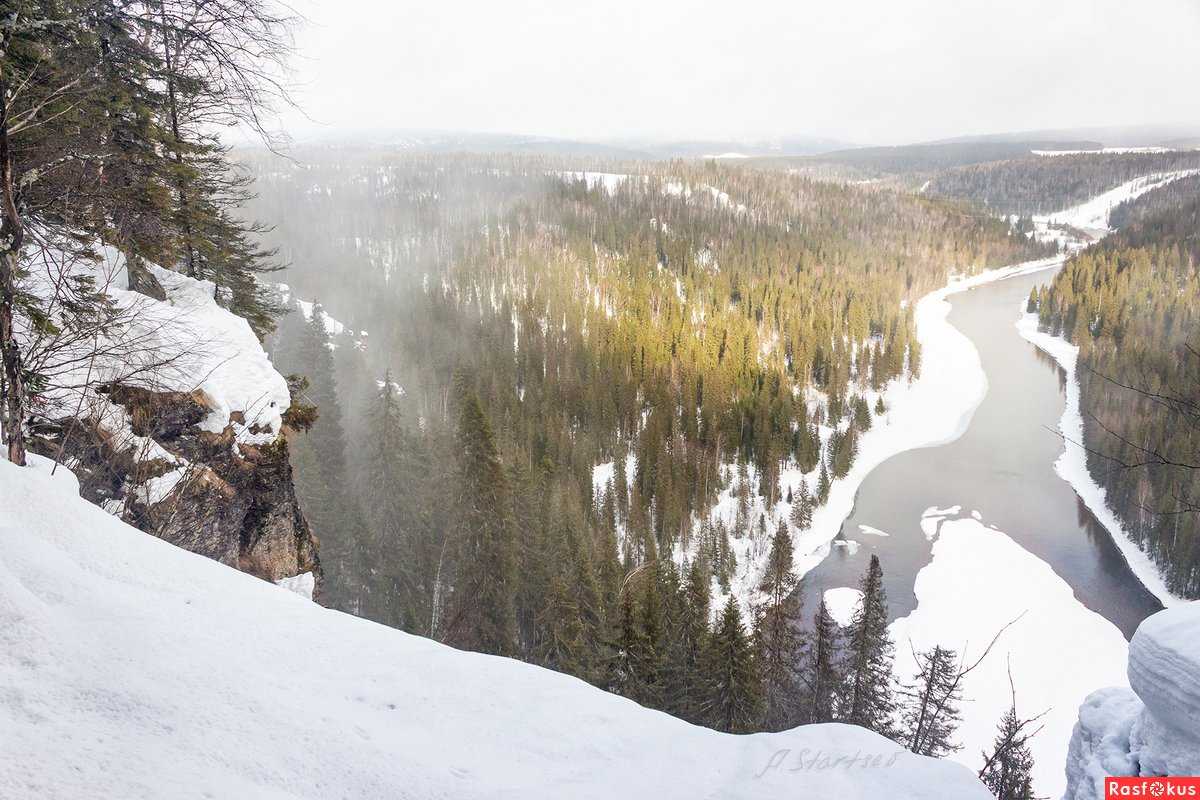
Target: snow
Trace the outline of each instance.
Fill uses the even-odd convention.
[[[332,317],[321,307],[321,320],[328,335],[339,336],[347,329],[343,323]],[[296,299],[295,301],[306,321],[311,321],[315,303]]]
[[[862,591],[856,588],[848,587],[839,587],[824,591],[823,598],[827,609],[834,620],[840,627],[847,627],[851,624],[854,615],[861,603],[863,596]]]
[[[1063,767],[1077,708],[1091,686],[1125,685],[1124,666],[1128,647],[1119,629],[1077,601],[1070,586],[1046,564],[1003,533],[971,518],[945,520],[934,544],[931,562],[918,573],[914,587],[918,605],[912,613],[892,623],[890,630],[897,645],[896,673],[904,680],[916,673],[911,650],[921,651],[937,644],[956,649],[969,666],[1008,624],[985,660],[965,678],[962,726],[957,733],[963,749],[951,757],[978,770],[981,751],[991,747],[999,720],[1012,703],[1008,675],[1010,668],[1017,694],[1018,712],[1029,717],[1048,709],[1043,730],[1031,743],[1035,760],[1034,789],[1041,796],[1059,797],[1065,786]]]
[[[152,506],[165,500],[185,478],[187,474],[187,467],[177,467],[159,476],[148,479],[134,490],[139,498],[146,506]]]
[[[168,387],[180,391],[199,390],[211,412],[198,425],[203,430],[219,433],[232,425],[240,443],[263,444],[273,441],[282,429],[282,413],[290,406],[290,394],[285,380],[275,369],[246,320],[217,305],[213,298],[213,283],[198,280],[152,265],[151,270],[167,293],[167,304],[176,312],[161,333],[176,340],[204,345],[190,350],[174,369]],[[241,411],[243,422],[234,422],[230,416]]]
[[[1159,146],[1142,146],[1140,147],[1107,147],[1089,150],[1067,149],[1062,150],[1036,149],[1030,151],[1033,155],[1049,157],[1084,154],[1118,154],[1161,153],[1174,152],[1171,148]]]
[[[295,576],[285,577],[276,581],[277,585],[308,600],[313,600],[315,589],[315,575],[310,571]]]
[[[24,469],[0,463],[0,708],[0,795],[25,798],[394,798],[516,798],[809,797],[985,800],[989,796],[971,772],[954,763],[916,757],[873,733],[847,725],[810,726],[775,734],[732,736],[696,727],[592,687],[576,679],[515,661],[457,650],[299,600],[293,593],[143,534],[81,499],[67,473],[50,477],[44,464]]]
[[[1152,716],[1167,726],[1190,733],[1200,745],[1200,731],[1196,724],[1200,717],[1200,601],[1193,601],[1150,616],[1140,625],[1131,641],[1128,673],[1131,687],[1138,695]],[[1196,749],[1193,767],[1200,767],[1200,749]]]
[[[1166,606],[1178,605],[1186,601],[1169,590],[1158,568],[1147,554],[1141,549],[1118,517],[1107,505],[1105,489],[1098,484],[1088,470],[1084,443],[1080,387],[1076,372],[1078,347],[1063,339],[1038,330],[1038,315],[1022,311],[1016,324],[1021,335],[1055,360],[1065,373],[1066,399],[1059,426],[1064,442],[1064,450],[1054,464],[1056,473],[1070,484],[1088,508],[1108,531],[1133,572],[1146,588]]]
[[[1132,752],[1131,741],[1133,725],[1143,709],[1141,702],[1130,689],[1115,687],[1096,691],[1089,695],[1079,709],[1078,720],[1071,737],[1065,771],[1067,783],[1064,800],[1104,800],[1103,781],[1106,776],[1135,775],[1138,771],[1136,756]]]
[[[1200,174],[1200,169],[1189,169],[1170,172],[1151,174],[1134,179],[1078,205],[1047,215],[1034,215],[1033,222],[1040,226],[1067,225],[1084,231],[1105,232],[1109,231],[1108,221],[1112,209],[1123,202],[1130,200],[1180,179],[1194,175]]]
[[[861,546],[859,542],[853,540],[841,539],[834,539],[833,545],[845,549],[851,556],[857,553]]]
[[[137,450],[142,460],[159,459],[178,464],[182,462],[148,439],[133,435],[125,410],[94,391],[94,386],[117,382],[161,392],[193,393],[210,410],[198,427],[217,434],[232,426],[237,443],[262,444],[273,441],[282,429],[282,414],[291,403],[285,379],[275,370],[248,322],[215,302],[215,285],[152,265],[146,266],[167,294],[163,302],[129,290],[123,254],[103,246],[98,264],[70,260],[49,249],[29,278],[31,290],[49,298],[60,272],[89,273],[106,292],[126,324],[114,328],[95,342],[90,338],[64,349],[45,370],[52,375],[55,388],[45,394],[46,414],[82,414],[96,418],[107,434]]]
[[[877,528],[864,524],[860,524],[859,527],[861,533],[868,535],[887,537],[891,534]]]
[[[1131,688],[1114,687],[1091,693],[1079,709],[1078,722],[1072,734],[1066,770],[1068,781],[1066,800],[1099,800],[1104,797],[1103,780],[1106,776],[1133,775],[1200,775],[1200,729],[1196,724],[1200,710],[1200,600],[1161,611],[1142,622],[1129,645],[1128,677]]]
[[[627,174],[600,172],[578,171],[560,171],[555,174],[565,181],[585,181],[588,189],[592,190],[600,186],[610,195],[615,194],[619,187],[632,177]],[[633,176],[640,178],[644,183],[646,176]]]
[[[725,153],[701,156],[704,159],[746,159],[750,157],[749,155],[738,152],[727,152]]]

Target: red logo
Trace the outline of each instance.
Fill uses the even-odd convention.
[[[1117,800],[1121,798],[1149,798],[1153,800],[1177,798],[1194,798],[1200,800],[1200,777],[1105,777],[1105,800]]]

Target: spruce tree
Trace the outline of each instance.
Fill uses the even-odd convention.
[[[812,498],[808,491],[807,481],[803,479],[793,498],[790,516],[790,521],[792,525],[798,532],[807,530],[812,524],[813,507]]]
[[[1014,703],[1001,719],[992,752],[984,754],[985,765],[979,776],[982,781],[998,800],[1035,800],[1032,785],[1032,773],[1034,762],[1029,742],[1035,732],[1029,729],[1029,722],[1019,719]]]
[[[746,733],[755,729],[761,718],[761,685],[754,660],[752,647],[745,630],[736,598],[731,595],[723,609],[715,629],[709,639],[705,660],[707,695],[703,710],[705,724],[717,730],[732,733]]]
[[[839,717],[843,720],[889,736],[893,734],[892,719],[896,705],[895,701],[892,668],[894,657],[894,647],[888,632],[888,610],[882,570],[878,557],[872,554],[869,566],[860,583],[862,600],[848,629],[844,697]]]
[[[605,495],[598,525],[596,550],[597,556],[597,577],[602,606],[606,622],[611,627],[618,618],[620,605],[619,594],[623,571],[620,559],[616,521],[616,507],[614,494],[611,488]]]
[[[953,738],[961,718],[959,707],[961,700],[961,679],[955,651],[936,646],[931,649],[916,654],[918,671],[913,681],[903,687],[900,693],[902,705],[901,732],[905,746],[916,754],[941,758],[961,748],[953,742]]]
[[[794,569],[792,541],[786,523],[781,522],[773,536],[763,577],[758,588],[764,599],[756,606],[754,638],[757,666],[763,683],[764,725],[767,730],[782,730],[799,723],[801,703],[798,674],[803,659],[804,639],[796,623],[800,613],[798,595],[795,591],[799,581]]]
[[[515,655],[517,651],[515,605],[515,552],[506,478],[500,462],[491,428],[477,395],[473,390],[460,388],[460,417],[456,441],[457,469],[454,506],[456,513],[454,537],[457,545],[457,574],[444,634],[445,641],[459,648],[500,655]]]
[[[701,723],[701,712],[705,698],[704,673],[704,659],[709,636],[710,594],[711,576],[710,569],[701,557],[696,557],[687,567],[682,593],[681,616],[678,625],[677,654],[672,665],[674,694],[669,698],[668,710],[675,715],[692,722]]]
[[[643,593],[640,608],[640,635],[636,641],[635,659],[638,665],[640,677],[639,690],[636,700],[644,706],[661,709],[663,705],[666,661],[664,602],[661,590],[660,562],[654,560],[643,571]]]
[[[812,632],[803,674],[808,693],[807,723],[821,723],[834,721],[836,699],[842,683],[840,668],[842,638],[840,629],[822,598],[815,613]]]
[[[824,458],[821,462],[816,493],[816,505],[822,506],[828,501],[831,488],[831,482],[829,473]]]

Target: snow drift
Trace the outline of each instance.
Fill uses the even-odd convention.
[[[1200,775],[1200,660],[1200,600],[1161,611],[1142,622],[1130,643],[1128,670],[1130,689],[1110,688],[1091,693],[1081,706],[1070,744],[1066,773],[1068,782],[1065,800],[1098,800],[1104,797],[1104,776]]]
[[[730,736],[695,727],[559,674],[507,659],[464,652],[320,607],[286,590],[156,540],[79,498],[73,476],[63,469],[51,478],[42,459],[33,468],[0,467],[0,728],[0,796],[28,798],[433,798],[788,797],[985,799],[990,795],[961,765],[913,756],[873,733],[846,725],[811,726],[777,734]]]

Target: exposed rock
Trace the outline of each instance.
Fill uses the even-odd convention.
[[[233,424],[242,424],[241,413],[234,412],[226,429],[218,433],[202,430],[198,424],[210,414],[202,392],[157,392],[138,387],[111,386],[103,392],[127,414],[136,441],[117,441],[92,419],[63,420],[57,425],[43,425],[32,445],[37,452],[55,459],[65,436],[63,458],[80,480],[80,494],[144,531],[184,548],[272,582],[311,571],[319,580],[321,574],[316,540],[303,514],[295,494],[286,438],[282,434],[265,446],[237,442]]]

